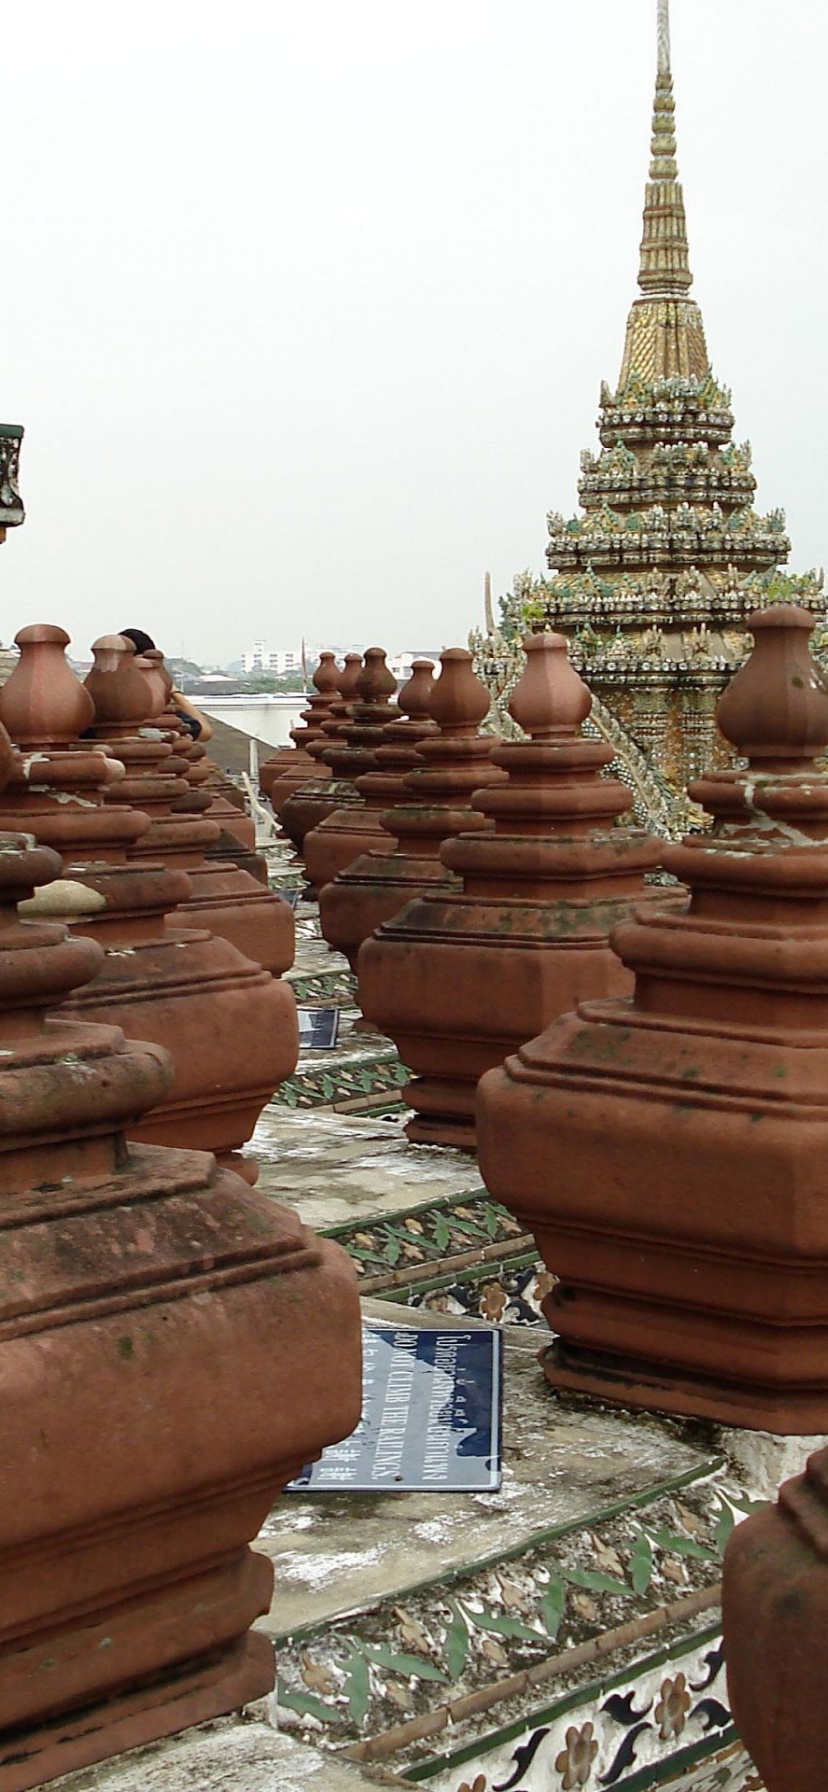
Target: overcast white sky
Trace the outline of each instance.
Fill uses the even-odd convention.
[[[480,618],[484,569],[499,593],[524,566],[542,570],[548,508],[575,509],[579,449],[593,444],[600,378],[616,381],[635,280],[655,63],[655,0],[234,0],[27,0],[6,19],[0,414],[26,426],[21,481],[29,519],[2,548],[2,640],[31,620],[61,621],[81,655],[96,634],[137,622],[171,652],[226,661],[263,635],[273,647],[360,640],[395,647],[456,644]],[[828,10],[820,0],[673,0],[673,63],[693,269],[715,371],[733,389],[738,436],[752,438],[761,505],[786,507],[796,568],[828,560],[825,189],[828,172]]]

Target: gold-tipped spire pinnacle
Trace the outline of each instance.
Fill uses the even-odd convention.
[[[710,371],[701,312],[687,296],[692,285],[683,194],[676,163],[675,108],[670,58],[669,0],[657,0],[657,34],[658,54],[649,176],[646,188],[638,284],[643,297],[635,302],[629,319],[620,388],[636,373],[648,383],[676,377],[703,380]]]

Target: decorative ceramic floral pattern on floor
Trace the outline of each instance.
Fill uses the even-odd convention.
[[[702,1767],[680,1769],[677,1775],[670,1774],[667,1778],[659,1780],[659,1792],[765,1792],[764,1784],[739,1742],[712,1757],[708,1757]]]
[[[493,1324],[526,1326],[547,1328],[541,1308],[542,1301],[555,1282],[533,1250],[516,1258],[506,1256],[495,1266],[467,1270],[448,1284],[424,1293],[413,1284],[407,1292],[407,1306],[435,1313],[480,1318]]]
[[[482,1190],[476,1195],[444,1198],[389,1215],[329,1229],[326,1233],[347,1249],[358,1271],[361,1294],[384,1294],[438,1312],[481,1317],[494,1324],[525,1317],[538,1320],[542,1272],[531,1235],[524,1234],[518,1222]],[[534,1291],[537,1297],[535,1307],[528,1305]]]
[[[372,1097],[379,1100],[386,1096],[400,1097],[402,1087],[408,1080],[408,1073],[402,1064],[392,1043],[384,1039],[359,1036],[357,1044],[352,1037],[322,1064],[311,1059],[298,1067],[294,1076],[283,1081],[272,1100],[297,1108],[310,1108],[314,1106],[368,1103]]]
[[[335,1004],[345,1007],[354,1007],[358,993],[356,981],[347,967],[343,968],[292,976],[287,979],[294,991],[298,1002],[308,1006]]]
[[[490,1792],[569,1792],[570,1787],[624,1786],[638,1765],[720,1737],[729,1723],[716,1627],[716,1593],[725,1538],[752,1502],[727,1487],[721,1471],[614,1509],[591,1527],[571,1526],[473,1571],[456,1572],[397,1601],[389,1599],[278,1644],[281,1716],[318,1743],[342,1748],[366,1737],[384,1737],[383,1753],[396,1772],[417,1770],[447,1792],[457,1792],[483,1772]],[[617,1649],[598,1660],[585,1645],[607,1633],[619,1634]],[[542,1767],[499,1739],[505,1730],[542,1755]],[[532,1670],[518,1697],[513,1676]],[[453,1751],[472,1749],[473,1771]],[[491,1749],[497,1750],[498,1770],[493,1775],[487,1763]],[[670,1626],[658,1614],[675,1607]],[[458,1761],[453,1779],[448,1771],[451,1757]]]
[[[635,1673],[606,1693],[595,1687],[588,1701],[557,1714],[553,1709],[539,1722],[475,1755],[472,1771],[467,1763],[445,1767],[427,1780],[432,1792],[589,1792],[639,1792],[662,1783],[666,1765],[674,1765],[668,1784],[677,1792],[759,1792],[760,1784],[742,1749],[722,1746],[733,1741],[721,1640],[709,1632],[691,1644],[684,1642],[673,1655],[637,1665]]]

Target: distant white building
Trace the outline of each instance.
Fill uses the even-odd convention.
[[[252,650],[243,652],[241,656],[242,671],[247,677],[258,673],[276,676],[302,671],[302,655],[301,648],[290,650],[271,650],[264,641],[260,640],[255,642]]]
[[[387,663],[390,670],[398,682],[405,682],[410,678],[414,660],[421,658],[431,659],[435,667],[435,671],[439,674],[439,650],[415,650],[390,653],[387,657]]]
[[[253,648],[240,655],[241,672],[244,676],[267,675],[276,677],[302,671],[302,647],[291,650],[272,650],[265,640],[254,641]],[[438,650],[430,650],[424,654],[416,649],[387,653],[387,665],[398,683],[405,682],[410,676],[414,659],[420,657],[431,658],[437,666]],[[320,657],[321,647],[305,643],[305,655],[309,678]],[[336,646],[331,649],[340,663],[344,661],[346,652],[364,652],[364,648],[349,642],[346,646]]]

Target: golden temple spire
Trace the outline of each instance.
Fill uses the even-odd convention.
[[[675,106],[670,58],[669,0],[657,0],[657,35],[658,53],[649,178],[646,188],[638,284],[643,297],[635,303],[630,316],[620,382],[622,389],[634,373],[649,383],[666,378],[704,379],[710,371],[701,313],[687,296],[692,285],[683,194],[676,163]]]

